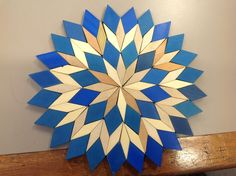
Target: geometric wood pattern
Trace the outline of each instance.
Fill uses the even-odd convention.
[[[156,167],[149,159],[145,159],[144,168],[141,175],[128,164],[124,164],[116,174],[116,176],[145,175],[156,175],[160,176],[181,175],[196,175],[199,173],[203,173],[211,171],[233,168],[236,168],[236,132],[227,132],[225,133],[211,134],[199,136],[195,136],[179,138],[180,143],[183,149],[178,151],[174,150],[167,150],[163,152],[162,163],[162,167]],[[85,157],[80,157],[67,161],[65,159],[67,149],[59,149],[57,150],[12,154],[0,155],[0,175],[9,176],[19,176],[23,175],[28,176],[34,175],[35,176],[57,176],[68,175],[72,176],[83,175],[89,176],[98,175],[107,176],[112,175],[109,168],[108,163],[104,160],[97,168],[94,172],[90,171]],[[83,149],[82,144],[80,149]],[[223,142],[224,146],[221,146]]]
[[[202,111],[191,101],[207,96],[193,83],[201,76],[202,71],[187,66],[197,56],[192,53],[182,50],[184,35],[182,34],[169,37],[170,22],[154,25],[149,9],[137,19],[134,9],[130,9],[121,17],[109,6],[107,6],[103,20],[99,21],[90,11],[85,11],[82,25],[64,21],[64,26],[66,33],[66,37],[52,34],[52,40],[55,48],[54,52],[39,55],[38,59],[49,69],[29,76],[43,89],[28,102],[30,104],[49,109],[46,113],[37,120],[36,124],[54,128],[51,144],[52,148],[69,143],[68,153],[66,158],[69,159],[86,154],[91,170],[95,169],[100,162],[106,157],[112,172],[117,172],[123,164],[126,161],[138,171],[142,171],[144,158],[146,157],[153,161],[156,165],[160,166],[163,149],[173,149],[180,150],[181,148],[176,134],[193,135],[187,120],[186,119]]]

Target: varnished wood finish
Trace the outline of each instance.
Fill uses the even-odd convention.
[[[182,151],[176,151],[170,150],[164,152],[162,167],[157,167],[147,159],[145,159],[144,169],[141,175],[147,176],[162,175],[178,175],[182,174],[203,172],[236,167],[236,132],[227,132],[229,133],[214,134],[210,135],[189,137],[179,139],[183,149]],[[103,161],[94,172],[89,171],[88,165],[85,156],[68,161],[65,158],[66,150],[61,149],[59,150],[31,153],[4,155],[0,156],[0,175],[9,176],[22,176],[20,175],[29,176],[73,176],[100,175],[107,176],[111,174],[107,161]],[[138,173],[126,163],[117,174],[119,176],[138,175]]]

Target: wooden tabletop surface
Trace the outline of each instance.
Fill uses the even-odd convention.
[[[157,175],[176,175],[203,172],[236,167],[236,132],[226,132],[228,133],[213,134],[209,135],[179,138],[183,149],[182,151],[164,151],[162,167],[156,167],[152,162],[147,159],[146,158],[143,170],[142,175],[150,176]],[[20,175],[29,176],[76,176],[99,175],[103,176],[112,175],[106,160],[103,161],[94,172],[89,171],[88,164],[85,157],[78,158],[68,161],[65,158],[66,150],[60,149],[61,150],[56,150],[40,152],[17,154],[4,155],[0,156],[0,175],[9,176],[22,176]],[[116,175],[121,176],[138,175],[138,173],[126,163]]]

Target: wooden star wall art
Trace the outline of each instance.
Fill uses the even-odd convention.
[[[66,36],[52,34],[52,39],[55,51],[36,56],[48,69],[44,71],[29,75],[42,89],[27,103],[48,109],[35,123],[39,125],[54,128],[50,147],[54,148],[64,144],[69,143],[66,159],[70,159],[86,154],[90,169],[94,170],[101,161],[106,158],[113,173],[117,172],[122,165],[126,161],[138,171],[142,171],[145,156],[157,165],[161,166],[162,152],[166,149],[182,150],[176,134],[193,135],[188,122],[188,118],[202,111],[192,102],[206,96],[194,83],[201,75],[203,71],[187,66],[195,59],[196,54],[186,51],[182,49],[184,34],[169,36],[170,22],[154,25],[150,11],[146,11],[141,17],[137,18],[133,7],[120,17],[110,6],[107,6],[103,19],[99,21],[90,11],[85,11],[82,25],[63,20]]]

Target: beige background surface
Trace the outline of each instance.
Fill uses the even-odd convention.
[[[0,154],[46,150],[48,149],[50,143],[51,133],[50,129],[34,126],[34,122],[45,110],[29,106],[25,103],[40,89],[26,76],[30,73],[40,71],[45,68],[36,60],[35,55],[51,51],[54,49],[50,40],[50,33],[63,34],[62,19],[80,23],[84,10],[89,9],[100,19],[103,15],[104,9],[108,3],[121,15],[134,5],[138,17],[146,10],[151,9],[155,23],[159,23],[172,20],[171,34],[185,33],[184,49],[198,53],[197,59],[193,62],[191,66],[204,70],[205,72],[201,78],[197,81],[197,85],[208,94],[208,97],[197,102],[204,112],[192,118],[190,122],[195,135],[223,132],[236,130],[235,119],[236,102],[235,81],[236,71],[235,67],[236,63],[236,59],[234,55],[235,50],[236,32],[235,33],[236,23],[236,13],[235,9],[236,5],[236,1],[232,0],[141,0],[97,1],[87,0],[53,0],[49,1],[45,0],[0,0],[0,98]]]

